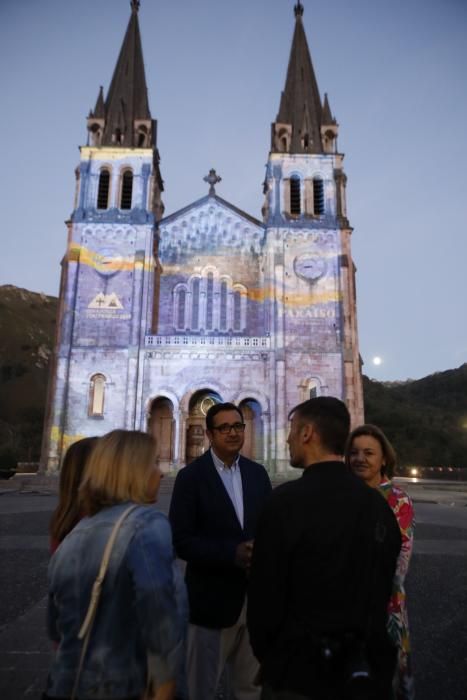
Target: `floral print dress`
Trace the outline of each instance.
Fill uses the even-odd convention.
[[[398,648],[398,663],[394,683],[395,700],[411,700],[415,697],[411,661],[409,631],[404,582],[408,569],[413,546],[414,511],[411,499],[404,491],[389,480],[383,480],[378,487],[393,511],[398,522],[402,538],[402,544],[396,567],[392,594],[389,604],[388,631],[392,640]]]

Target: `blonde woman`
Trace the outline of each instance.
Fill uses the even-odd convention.
[[[156,443],[150,435],[136,431],[115,430],[98,440],[87,463],[79,491],[82,519],[64,540],[52,558],[49,567],[48,629],[51,638],[59,644],[49,673],[45,698],[71,698],[77,677],[76,697],[80,700],[140,700],[146,689],[151,689],[148,696],[157,700],[172,700],[175,694],[175,681],[181,660],[187,608],[185,589],[174,558],[170,526],[166,517],[152,506],[157,498],[161,475],[156,460]],[[81,671],[78,676],[82,646],[78,633],[90,602],[92,586],[98,573],[106,543],[117,520],[131,503],[138,505],[122,523],[114,545]]]

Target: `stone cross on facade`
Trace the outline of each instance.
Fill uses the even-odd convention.
[[[209,194],[210,195],[215,195],[215,185],[223,179],[219,176],[218,176],[215,169],[211,168],[208,175],[202,179],[210,185]]]

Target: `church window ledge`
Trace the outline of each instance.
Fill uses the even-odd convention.
[[[137,209],[123,211],[114,207],[104,210],[99,210],[94,207],[79,208],[72,213],[71,220],[74,222],[105,223],[137,223],[141,224],[153,222],[153,215],[145,210]]]

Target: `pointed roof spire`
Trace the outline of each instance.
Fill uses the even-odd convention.
[[[327,93],[324,94],[324,99],[322,113],[322,125],[333,125],[337,123],[335,118],[332,115],[331,110],[329,104]]]
[[[295,17],[302,16],[303,16],[304,11],[304,7],[301,3],[300,0],[298,0],[297,4],[294,7],[294,11]]]
[[[320,95],[312,63],[302,19],[304,8],[299,0],[294,7],[294,11],[296,20],[287,73],[285,88],[281,96],[279,111],[275,123],[288,124],[292,127],[291,141],[288,151],[292,153],[308,152],[321,153],[322,149],[320,130],[322,111]],[[302,128],[306,116],[308,133],[302,133]]]
[[[138,18],[139,0],[131,0],[131,15],[115,69],[105,103],[105,113],[106,121],[103,138],[102,145],[115,145],[115,134],[117,130],[121,136],[121,140],[116,142],[128,147],[135,146],[135,133],[134,124],[135,120],[151,120],[151,116],[148,103],[147,88]]]
[[[101,84],[99,91],[98,96],[94,110],[92,116],[97,119],[105,119],[105,106],[103,92],[103,87]]]

